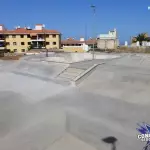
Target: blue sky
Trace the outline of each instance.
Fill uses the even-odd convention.
[[[47,28],[60,30],[59,31],[63,33],[63,37],[74,37],[78,38],[84,36],[90,37],[94,34],[106,33],[114,28],[117,28],[119,35],[121,41],[129,40],[131,35],[137,34],[141,32],[146,32],[150,33],[150,12],[147,8],[150,4],[150,0],[23,0],[25,1],[19,0],[1,0],[0,17],[0,24],[5,24],[6,27],[10,29],[17,25],[23,26],[25,25],[32,26],[37,23],[44,23]],[[92,11],[90,7],[91,3],[97,6],[95,19],[93,19]],[[87,28],[87,32],[85,32],[85,28]],[[92,30],[94,25],[94,31]]]

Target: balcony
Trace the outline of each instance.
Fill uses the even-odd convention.
[[[4,41],[6,39],[4,37],[0,37],[0,41]]]
[[[0,51],[1,50],[5,49],[5,47],[0,47]]]
[[[32,43],[30,47],[32,49],[45,49],[44,42],[42,41],[32,41]]]
[[[0,42],[0,49],[4,49],[5,47],[5,46],[4,42]]]
[[[4,44],[1,44],[0,42],[0,50],[5,49],[5,48]]]
[[[44,37],[34,36],[32,36],[31,39],[31,41],[45,41]]]

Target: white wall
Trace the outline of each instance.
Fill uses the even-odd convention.
[[[142,43],[142,47],[143,46],[147,47],[150,46],[150,42],[143,41]],[[134,43],[132,43],[131,46],[135,47],[139,47],[140,45],[140,43],[138,42]]]
[[[67,48],[71,47],[69,48],[73,47],[77,48],[81,48],[85,51],[87,52],[89,50],[89,46],[84,43],[80,46],[64,46],[63,44],[63,47],[69,47]]]
[[[84,43],[82,47],[83,47],[83,50],[87,52],[89,50],[89,46]]]
[[[3,26],[0,25],[0,30],[3,30]]]
[[[85,41],[85,39],[84,38],[80,38],[80,41]]]
[[[142,41],[142,46],[150,46],[150,42],[148,42],[144,41],[143,43]]]
[[[125,42],[125,46],[128,46],[128,42],[126,40]]]
[[[35,30],[42,30],[43,26],[41,25],[36,25],[35,28]]]

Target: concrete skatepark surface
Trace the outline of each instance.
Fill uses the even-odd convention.
[[[0,150],[66,150],[70,149],[95,150],[110,150],[112,146],[102,142],[102,139],[109,136],[114,136],[118,140],[116,144],[117,149],[127,150],[128,149],[135,150],[143,148],[145,144],[138,140],[137,139],[137,123],[145,122],[150,123],[149,115],[150,111],[149,107],[150,103],[149,99],[150,97],[150,59],[149,55],[137,54],[122,54],[120,58],[105,60],[95,60],[88,62],[81,62],[70,65],[76,67],[81,66],[85,68],[91,63],[105,62],[105,64],[99,65],[94,72],[93,72],[76,87],[72,87],[70,84],[66,84],[62,81],[60,82],[55,80],[55,77],[63,70],[68,67],[69,64],[49,62],[44,61],[40,62],[36,59],[33,60],[28,57],[23,58],[19,61],[0,61],[0,76],[1,80],[0,89]]]
[[[50,52],[48,53],[49,57],[45,57],[46,54],[43,52],[39,54],[35,54],[37,55],[36,59],[35,57],[31,59],[33,60],[37,60],[40,59],[44,61],[60,62],[63,63],[71,63],[83,61],[92,60],[93,58],[93,54],[91,53],[58,53]],[[112,55],[100,54],[95,53],[94,58],[95,59],[110,59],[117,58],[120,56],[116,55]]]

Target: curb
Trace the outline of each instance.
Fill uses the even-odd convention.
[[[89,68],[79,75],[71,82],[72,86],[76,86],[78,83],[76,82],[78,82],[86,75],[92,71],[99,65],[105,64],[106,63],[101,63],[99,64],[95,64]]]

